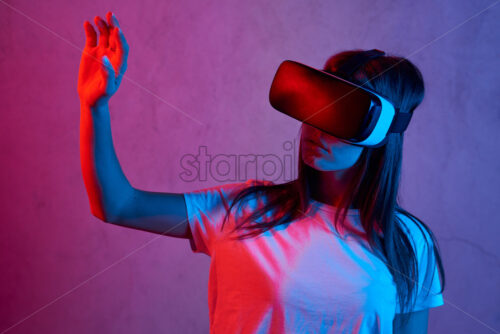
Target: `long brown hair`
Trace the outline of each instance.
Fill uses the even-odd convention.
[[[403,133],[390,133],[385,145],[375,148],[365,148],[354,166],[356,172],[346,192],[342,194],[341,203],[335,217],[335,227],[343,223],[349,208],[359,209],[361,223],[366,233],[368,242],[373,249],[381,250],[388,262],[384,260],[396,284],[399,304],[403,306],[402,313],[408,313],[414,306],[414,290],[418,281],[418,271],[416,255],[413,251],[408,234],[396,212],[405,215],[414,221],[421,231],[425,230],[431,238],[433,252],[428,251],[428,263],[433,263],[431,257],[435,254],[442,283],[442,293],[445,286],[445,275],[437,241],[429,227],[416,217],[400,207],[398,197],[402,161]],[[256,236],[276,226],[289,223],[303,216],[310,204],[310,192],[306,174],[308,170],[301,157],[301,148],[299,148],[298,178],[287,183],[266,185],[258,184],[244,189],[236,195],[227,212],[222,225],[222,229],[231,210],[238,202],[241,206],[245,199],[250,199],[252,194],[263,195],[267,200],[265,206],[255,210],[232,230],[248,229],[249,233],[237,237],[241,239]],[[405,58],[386,55],[369,61],[362,66],[347,79],[377,92],[392,101],[403,112],[412,111],[422,102],[424,95],[424,84],[422,75],[418,68]],[[362,50],[350,50],[335,54],[328,59],[323,70],[332,73],[345,61]],[[251,224],[263,217],[267,212],[273,219]],[[431,249],[428,238],[424,235],[427,245],[427,249]],[[403,322],[408,321],[407,317],[403,315]],[[376,231],[384,232],[381,236]]]

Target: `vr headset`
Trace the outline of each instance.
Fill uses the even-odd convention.
[[[376,92],[345,79],[366,62],[372,59],[385,55],[383,51],[372,49],[358,54],[351,58],[332,74],[328,72],[316,69],[296,61],[286,60],[281,63],[273,79],[269,95],[269,99],[273,108],[293,118],[310,125],[352,145],[367,147],[379,147],[385,145],[388,133],[401,133],[405,131],[412,116],[413,111],[401,113],[392,102]]]

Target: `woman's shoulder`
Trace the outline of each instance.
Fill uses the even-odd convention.
[[[396,210],[396,222],[406,233],[410,235],[413,243],[416,248],[422,250],[422,248],[426,248],[433,243],[432,231],[425,223],[414,215],[407,211],[400,208]]]

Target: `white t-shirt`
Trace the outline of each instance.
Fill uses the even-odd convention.
[[[392,333],[394,313],[400,313],[395,284],[386,265],[372,253],[359,220],[359,210],[349,210],[345,221],[355,230],[341,229],[337,232],[333,226],[335,207],[314,200],[305,217],[288,224],[278,226],[258,236],[238,241],[227,238],[235,224],[234,215],[237,205],[232,210],[222,232],[220,230],[225,213],[238,190],[263,181],[249,180],[245,182],[227,184],[184,193],[192,237],[190,244],[193,252],[206,254],[211,257],[208,287],[208,297],[210,333]],[[423,234],[413,221],[401,214],[405,224],[415,238],[420,271],[416,305],[412,311],[443,305],[440,281],[435,260],[430,269],[435,275],[424,275],[427,265],[427,248],[423,243]],[[253,198],[243,210],[248,213],[263,204],[263,198]],[[241,235],[250,231],[243,229]],[[420,288],[426,277],[424,288]],[[269,180],[264,184],[273,184]]]

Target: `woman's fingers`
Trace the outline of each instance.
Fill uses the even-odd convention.
[[[110,28],[118,27],[118,28],[120,27],[118,21],[116,17],[113,13],[109,11],[106,15],[107,21]]]
[[[118,59],[120,59],[120,68],[117,73],[121,73],[125,72],[127,64],[127,60],[129,51],[129,47],[127,42],[123,33],[120,28],[116,28],[114,29],[113,30],[113,38],[116,42],[117,52]]]
[[[94,21],[99,30],[100,35],[99,38],[99,46],[101,47],[108,48],[110,45],[110,36],[116,33],[116,42],[118,45],[121,43],[122,54],[128,55],[128,45],[123,35],[120,30],[120,26],[116,17],[111,11],[106,14],[107,23],[102,19],[98,16],[95,16]],[[97,35],[95,30],[93,26],[88,21],[84,21],[84,27],[86,35],[86,47],[97,47]],[[119,29],[115,29],[116,26]],[[117,47],[113,45],[112,45],[112,47]]]
[[[108,11],[106,15],[106,17],[109,29],[110,35],[109,41],[109,45],[112,51],[115,51],[117,47],[118,39],[116,32],[117,29],[120,29],[119,24],[115,15],[110,11]]]
[[[94,21],[99,30],[100,34],[99,39],[99,47],[107,48],[109,44],[109,30],[107,25],[105,21],[103,20],[98,16],[94,17]]]
[[[84,21],[84,28],[86,36],[85,48],[86,47],[95,47],[97,42],[97,36],[96,32],[93,27],[88,21]]]
[[[113,58],[118,60],[119,66],[117,73],[120,74],[125,72],[128,57],[129,47],[124,35],[120,27],[117,19],[115,15],[110,11],[106,12],[106,17],[109,29],[109,46],[111,50],[115,55]]]

